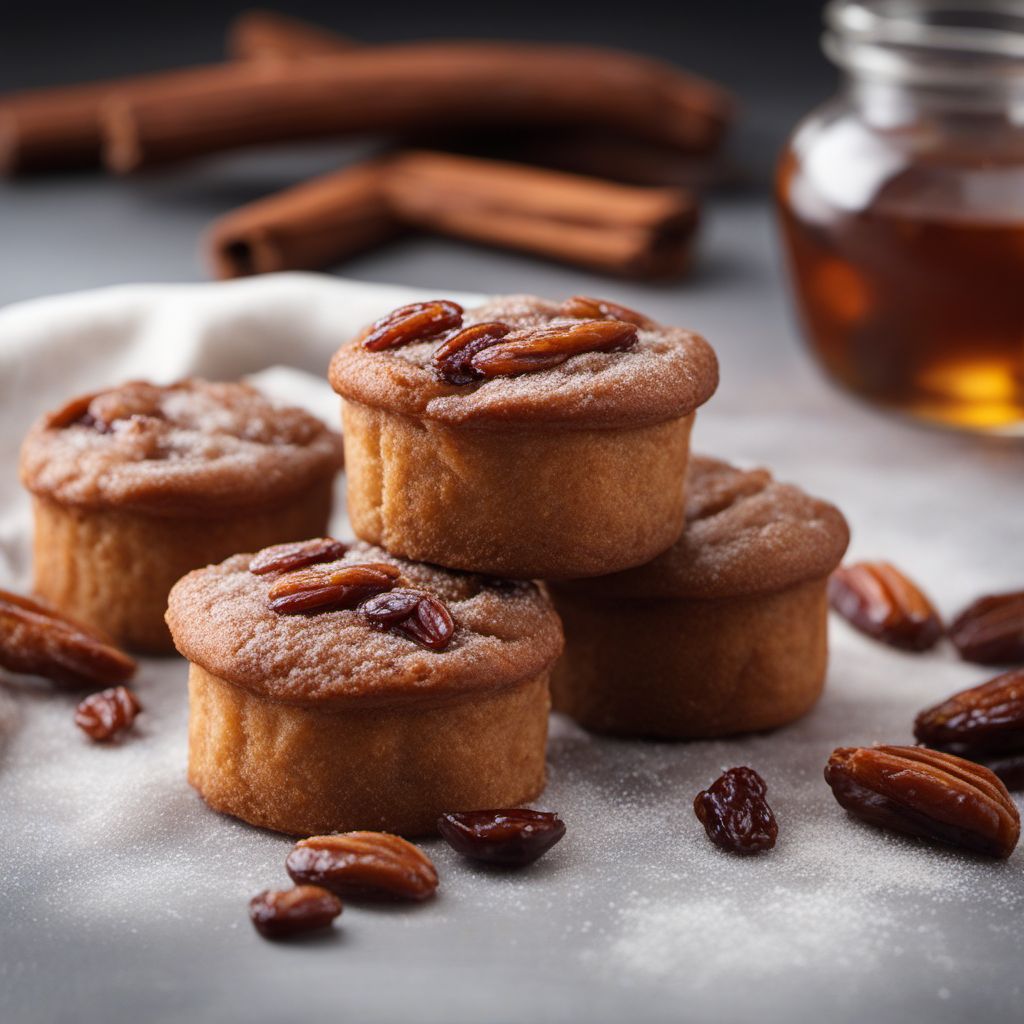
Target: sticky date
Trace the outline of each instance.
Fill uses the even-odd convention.
[[[134,693],[126,687],[118,686],[90,695],[80,702],[75,713],[75,724],[93,740],[100,742],[109,741],[130,727],[143,708]]]
[[[448,646],[454,633],[454,622],[446,605],[428,592],[407,588],[397,588],[370,598],[361,607],[362,614],[375,628],[392,630],[431,650],[443,650]]]
[[[735,767],[724,772],[709,788],[698,793],[694,801],[695,814],[704,826],[710,840],[721,849],[738,854],[752,854],[773,848],[777,840],[778,826],[774,815],[766,801],[767,786],[762,777],[750,767]]]
[[[510,867],[520,867],[533,863],[564,837],[566,829],[564,823],[557,814],[529,809],[504,809],[446,813],[438,819],[438,829],[443,838],[459,853],[468,858],[486,863]]]
[[[250,919],[258,932],[267,939],[283,939],[328,928],[343,911],[341,900],[334,894],[321,887],[309,885],[300,885],[290,890],[262,892],[251,900],[249,906]]]

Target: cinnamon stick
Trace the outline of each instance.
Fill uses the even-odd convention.
[[[214,222],[206,237],[207,260],[216,277],[223,279],[277,271],[326,268],[392,237],[400,230],[381,186],[387,168],[386,161],[369,161],[330,175],[323,176],[235,210]]]
[[[111,97],[104,114],[107,165],[121,173],[223,150],[296,139],[364,133],[421,132],[460,125],[582,125],[664,143],[680,150],[705,153],[716,149],[731,114],[731,99],[718,87],[653,60],[622,52],[575,46],[473,42],[433,42],[364,47],[343,54],[310,57],[296,62],[249,61],[200,70],[164,90],[139,93],[127,87]]]
[[[690,194],[678,189],[635,188],[562,173],[439,153],[409,152],[332,174],[242,208],[218,220],[207,236],[208,261],[220,278],[287,269],[314,269],[334,264],[389,237],[405,225],[508,248],[609,273],[643,277],[675,276],[689,265],[698,212]]]
[[[514,249],[607,273],[648,278],[677,276],[688,268],[698,219],[697,207],[690,193],[674,188],[639,188],[566,173],[440,153],[412,152],[396,156],[382,183],[397,218],[409,225],[486,244]]]
[[[356,46],[356,42],[342,35],[298,19],[269,10],[255,9],[241,13],[229,26],[227,49],[229,57],[244,60],[274,59],[287,61],[313,55],[336,54]]]

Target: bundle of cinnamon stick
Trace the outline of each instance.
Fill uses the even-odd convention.
[[[270,12],[248,12],[229,30],[228,59],[223,64],[0,97],[0,173],[17,174],[103,165],[121,175],[225,150],[275,142],[362,134],[442,141],[445,146],[473,150],[472,136],[507,141],[509,151],[531,153],[537,162],[636,180],[657,181],[659,161],[677,177],[680,167],[706,166],[718,149],[732,114],[732,101],[721,88],[662,63],[627,53],[590,47],[482,42],[433,42],[364,46],[344,37]],[[401,150],[250,205],[219,220],[208,235],[211,264],[219,276],[327,266],[413,227],[522,250],[608,272],[650,277],[676,275],[688,267],[697,217],[695,197],[684,187],[638,187],[513,163],[435,152]]]

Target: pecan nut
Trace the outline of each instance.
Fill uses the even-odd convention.
[[[572,356],[586,352],[627,350],[636,343],[638,335],[636,326],[616,320],[604,319],[526,328],[514,332],[473,355],[470,361],[472,369],[483,377],[512,376],[559,366]]]
[[[888,562],[863,562],[838,568],[829,579],[828,593],[831,606],[857,629],[875,639],[904,650],[921,651],[931,648],[943,634],[942,623],[932,603],[917,586]]]
[[[983,597],[973,603],[956,618],[949,629],[950,637],[963,660],[979,664],[998,665],[1024,661],[1024,590]]]
[[[1020,829],[1019,814],[1003,783],[987,768],[951,754],[919,747],[880,746],[869,748],[839,748],[833,752],[825,769],[825,777],[837,801],[852,814],[871,824],[1000,858],[1009,857],[1018,842]]]
[[[12,672],[43,676],[55,682],[72,687],[93,686],[126,681],[135,673],[137,663],[97,634],[42,603],[7,591],[0,591],[0,666]]]
[[[415,342],[428,340],[461,326],[464,309],[456,303],[445,300],[434,300],[402,306],[376,321],[367,331],[361,341],[362,347],[371,351],[379,351],[403,346]]]
[[[643,329],[651,329],[655,323],[644,315],[623,305],[606,300],[576,294],[563,302],[560,308],[560,313],[566,316],[583,319],[612,319],[632,324]]]
[[[438,884],[437,872],[429,858],[417,847],[398,836],[379,832],[356,831],[341,834],[311,837],[297,843],[286,859],[286,869],[295,883],[319,885],[341,896],[365,899],[403,899],[421,901],[433,896]]]
[[[694,800],[694,811],[712,842],[723,850],[746,855],[756,853],[773,848],[777,840],[778,826],[773,813],[766,800],[767,787],[763,778],[753,769],[742,766],[728,769],[707,789],[698,793]]]
[[[473,367],[472,360],[474,355],[496,343],[512,331],[509,325],[495,321],[475,324],[465,328],[444,340],[433,353],[433,364],[437,376],[448,384],[465,385],[481,379],[485,376]]]
[[[103,742],[111,740],[119,733],[129,728],[142,709],[141,705],[133,691],[123,686],[118,686],[87,696],[77,707],[74,720],[76,725],[94,741]]]
[[[301,885],[290,890],[262,892],[251,900],[249,906],[250,919],[258,932],[267,939],[282,939],[330,927],[332,923],[342,912],[342,903],[335,894],[317,886]]]
[[[438,832],[459,853],[468,858],[486,863],[510,867],[526,866],[537,860],[559,841],[565,835],[565,824],[557,814],[529,809],[507,809],[446,813],[438,819]]]
[[[433,650],[443,650],[448,646],[454,633],[454,622],[448,608],[437,598],[426,592],[409,588],[397,588],[369,599],[361,608],[363,615],[376,628],[393,630],[423,646]]]
[[[311,565],[339,559],[344,556],[348,545],[332,538],[317,538],[308,541],[281,544],[266,548],[255,555],[250,562],[249,571],[257,575],[294,570],[307,567]]]
[[[302,569],[280,576],[270,588],[268,594],[270,608],[278,613],[287,614],[317,610],[353,608],[368,598],[396,586],[401,574],[396,566],[386,563],[359,563],[332,569]]]

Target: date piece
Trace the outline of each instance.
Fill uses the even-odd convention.
[[[484,378],[484,374],[473,367],[472,360],[475,355],[504,338],[512,329],[509,325],[496,321],[475,324],[465,328],[443,341],[434,352],[433,361],[435,372],[440,379],[452,385],[465,385]]]
[[[449,645],[455,630],[454,621],[446,605],[434,596],[424,591],[407,588],[397,588],[371,598],[362,605],[361,612],[375,628],[392,630],[429,649],[437,651],[443,650]]]
[[[742,766],[728,769],[707,789],[698,793],[694,801],[694,809],[697,817],[704,826],[710,840],[723,850],[745,855],[758,853],[773,848],[777,840],[778,826],[774,815],[766,801],[767,786],[762,777],[751,768]]]
[[[357,831],[309,838],[298,842],[286,859],[286,868],[292,880],[299,884],[319,885],[340,896],[361,899],[391,899],[421,901],[430,898],[436,890],[438,883],[437,872],[429,858],[418,848],[400,837],[380,832]]]
[[[254,556],[249,566],[250,572],[257,575],[294,570],[325,562],[337,560],[344,556],[347,549],[347,544],[332,538],[318,538],[306,541],[276,545],[265,549]]]
[[[38,675],[70,687],[87,687],[128,681],[136,671],[136,662],[92,631],[74,622],[48,606],[27,597],[6,591],[0,591],[0,667],[16,673]]]
[[[250,919],[258,932],[264,937],[270,939],[284,939],[328,928],[341,913],[343,908],[341,900],[334,894],[321,887],[310,885],[299,885],[290,890],[262,892],[251,900],[249,906]]]
[[[75,724],[94,741],[107,742],[132,726],[136,716],[141,712],[142,707],[135,694],[123,685],[95,693],[85,698],[78,706],[75,713]]]
[[[560,365],[572,356],[587,352],[627,350],[635,344],[638,336],[636,326],[616,320],[603,319],[599,320],[584,320],[570,324],[556,324],[519,330],[474,354],[471,359],[472,369],[483,377],[510,376],[547,369]]]
[[[1024,590],[983,597],[972,603],[955,619],[949,629],[949,635],[963,660],[984,665],[1000,665],[1024,662]]]
[[[654,322],[644,315],[628,307],[607,300],[579,295],[571,297],[561,304],[560,312],[566,316],[584,319],[612,319],[632,324],[644,330],[654,327]]]
[[[856,628],[872,638],[898,648],[910,651],[922,651],[933,647],[943,634],[942,623],[932,603],[916,585],[889,562],[862,562],[841,567],[834,571],[829,581],[828,593],[831,606]]]
[[[459,853],[468,858],[490,864],[511,867],[521,867],[533,863],[561,840],[566,831],[565,824],[556,813],[519,808],[446,813],[438,819],[438,829],[443,838]]]
[[[989,769],[948,753],[909,746],[879,746],[867,748],[839,748],[833,752],[825,769],[825,777],[837,801],[850,813],[873,825],[999,858],[1009,857],[1018,842],[1020,828],[1019,815],[1004,785]]]
[[[371,351],[380,351],[399,347],[415,342],[430,340],[446,332],[461,327],[464,309],[456,303],[445,300],[434,300],[426,302],[415,303],[400,307],[374,323],[362,339],[362,347]]]
[[[396,566],[386,563],[360,563],[329,570],[310,568],[295,571],[282,576],[273,583],[268,592],[270,609],[283,614],[353,608],[366,599],[396,586],[401,574]]]

